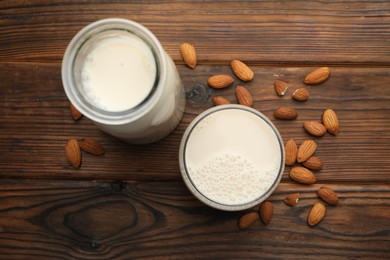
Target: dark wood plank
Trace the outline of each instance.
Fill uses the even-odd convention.
[[[77,122],[71,119],[66,96],[62,88],[59,65],[20,63],[2,64],[0,66],[0,76],[2,83],[0,90],[0,173],[2,177],[21,178],[113,179],[126,180],[180,180],[178,157],[179,144],[184,130],[196,115],[213,106],[208,95],[203,103],[194,97],[188,99],[185,114],[179,126],[172,134],[162,141],[148,146],[135,146],[124,143],[101,132],[86,117]],[[313,67],[266,67],[258,66],[253,68],[256,75],[253,81],[244,85],[252,92],[255,102],[254,107],[270,118],[276,125],[285,141],[293,137],[300,144],[304,139],[311,138],[302,128],[303,122],[307,120],[321,120],[321,114],[327,107],[337,110],[341,124],[341,132],[337,137],[328,134],[321,138],[314,138],[318,144],[317,156],[324,160],[325,167],[318,175],[319,182],[389,182],[390,161],[390,71],[386,68],[351,68],[337,67],[331,68],[332,74],[328,81],[318,86],[308,87],[311,94],[309,101],[302,103],[290,99],[293,90],[303,85],[302,79]],[[107,152],[102,158],[84,154],[82,168],[74,171],[68,164],[64,155],[64,146],[68,138],[92,137],[102,142]],[[182,66],[178,67],[188,93],[192,93],[193,87],[206,82],[209,76],[218,73],[231,73],[230,68],[223,66],[199,66],[195,71]],[[294,106],[300,112],[296,121],[283,121],[273,118],[273,111],[277,106]],[[281,98],[276,95],[273,88],[273,81],[277,78],[285,80],[293,85],[285,96]],[[236,80],[235,84],[227,89],[215,90],[207,87],[210,96],[222,95],[235,102],[234,85],[241,82]],[[286,175],[283,181],[290,181]]]
[[[303,259],[324,258],[336,257],[340,259],[348,258],[385,259],[390,256],[390,227],[388,222],[390,215],[390,187],[381,185],[329,185],[339,193],[340,203],[337,207],[328,207],[326,217],[318,226],[311,228],[305,222],[312,204],[318,200],[315,194],[318,185],[307,187],[300,185],[282,184],[269,199],[274,205],[274,215],[269,226],[257,223],[249,229],[242,231],[237,228],[237,221],[243,212],[224,212],[215,210],[202,204],[191,195],[182,182],[129,182],[125,183],[23,180],[14,181],[8,180],[0,183],[0,254],[3,259],[24,259],[28,258],[41,259],[126,259],[143,258],[160,259],[219,258],[260,258],[269,257]],[[283,204],[284,196],[294,192],[301,192],[301,198],[296,207],[291,208]]]
[[[133,3],[125,1],[56,1],[51,3],[40,1],[1,1],[0,7],[0,61],[59,62],[70,39],[84,26],[99,19],[111,17],[119,17],[135,20],[145,25],[155,33],[171,56],[180,62],[179,43],[187,41],[193,43],[198,51],[200,63],[227,63],[232,59],[237,58],[258,64],[352,64],[390,65],[390,2],[386,0],[332,1],[225,1],[221,3],[217,1],[140,1]]]

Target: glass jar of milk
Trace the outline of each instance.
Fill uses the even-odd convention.
[[[111,18],[98,21],[87,26],[77,33],[68,46],[64,55],[62,66],[62,79],[65,91],[69,99],[80,112],[90,119],[102,130],[114,136],[131,143],[140,144],[152,143],[161,139],[169,134],[178,124],[183,114],[185,105],[185,91],[179,75],[172,60],[162,47],[157,38],[146,28],[138,23],[124,19]]]

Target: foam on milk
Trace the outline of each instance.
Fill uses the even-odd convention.
[[[281,153],[280,146],[277,136],[270,125],[257,115],[245,110],[235,109],[225,109],[213,113],[205,118],[196,125],[187,141],[185,156],[185,162],[189,178],[198,191],[209,199],[217,203],[228,205],[238,205],[252,202],[268,192],[278,178],[281,165]]]
[[[139,38],[132,34],[124,34],[114,37],[104,39],[97,44],[87,56],[83,65],[81,74],[82,90],[87,100],[95,106],[104,110],[114,112],[123,111],[135,107],[147,98],[152,89],[156,79],[156,66],[154,57],[152,52],[148,45]]]

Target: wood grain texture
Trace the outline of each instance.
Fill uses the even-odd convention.
[[[390,65],[390,2],[386,0],[345,1],[217,1],[56,1],[51,3],[40,1],[1,1],[0,6],[0,35],[5,36],[0,38],[0,61],[59,62],[69,41],[81,28],[96,20],[112,17],[120,17],[138,21],[152,30],[175,61],[181,61],[179,47],[181,42],[191,42],[198,49],[199,63],[226,63],[237,58],[257,64],[349,64]]]
[[[329,185],[339,193],[340,203],[337,207],[328,206],[326,217],[318,226],[311,228],[306,223],[307,215],[311,207],[318,199],[314,191],[320,187],[316,185],[309,187],[300,185],[282,184],[269,199],[274,205],[274,214],[270,223],[266,226],[259,222],[246,231],[238,230],[237,221],[243,212],[223,212],[212,209],[200,203],[191,195],[182,182],[170,182],[163,185],[159,182],[84,182],[66,181],[20,180],[18,181],[3,181],[0,185],[0,253],[4,259],[20,259],[33,257],[37,259],[128,259],[141,258],[160,259],[218,258],[261,258],[268,257],[310,259],[314,257],[328,257],[376,259],[386,259],[390,254],[390,232],[388,221],[390,214],[390,191],[389,186]],[[292,209],[283,203],[284,196],[294,192],[301,192],[300,202]],[[247,211],[258,211],[258,206]],[[362,205],[367,210],[361,211]]]

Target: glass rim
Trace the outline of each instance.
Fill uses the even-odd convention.
[[[221,105],[210,108],[197,116],[188,126],[183,135],[180,146],[179,155],[179,160],[181,175],[186,185],[194,196],[207,205],[220,210],[231,211],[238,211],[247,209],[259,204],[268,198],[274,191],[280,182],[285,168],[285,161],[284,146],[282,138],[278,130],[269,118],[260,112],[252,108],[246,106],[235,104],[228,104],[226,105]],[[248,202],[240,204],[224,204],[213,200],[209,198],[200,191],[192,181],[189,175],[185,161],[185,157],[187,144],[192,132],[200,122],[212,114],[219,111],[228,109],[243,110],[251,113],[257,116],[265,122],[272,130],[278,142],[281,158],[278,172],[274,181],[267,191],[261,194],[252,200]]]

